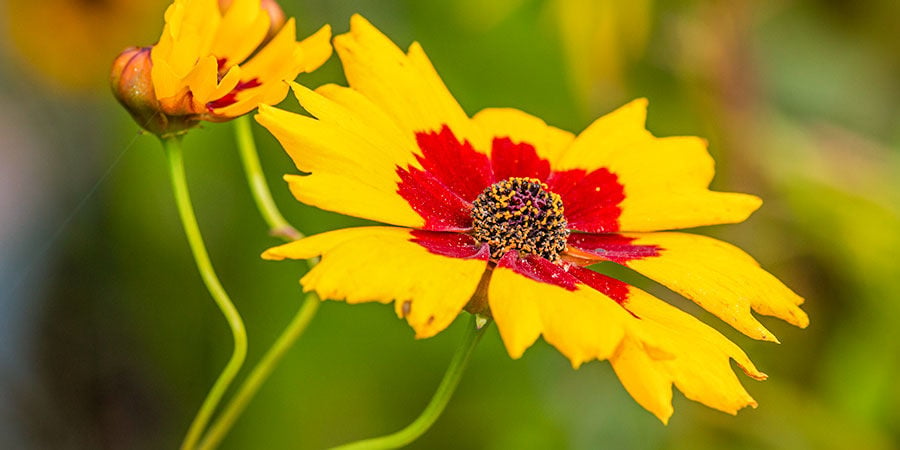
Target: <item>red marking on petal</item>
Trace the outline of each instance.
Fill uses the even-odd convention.
[[[624,188],[618,181],[617,176],[604,167],[590,172],[580,169],[552,173],[547,181],[549,189],[561,196],[570,229],[588,232],[604,232],[615,231],[619,229],[618,219],[621,214],[620,204],[625,197]]]
[[[539,157],[534,146],[526,142],[514,143],[509,137],[493,138],[491,153],[491,157],[494,175],[494,181],[501,181],[513,177],[534,178],[545,182],[550,173],[550,165],[548,161]]]
[[[397,172],[401,180],[398,186],[397,193],[406,200],[409,204],[425,221],[423,228],[432,231],[463,231],[471,228],[472,220],[470,212],[472,205],[450,190],[429,172],[411,166],[406,169],[397,168]]]
[[[415,135],[422,154],[415,156],[423,169],[411,166],[396,169],[401,180],[396,191],[425,221],[424,229],[435,231],[460,231],[470,229],[472,222],[470,214],[473,200],[491,183],[492,176],[489,162],[486,156],[475,151],[468,141],[460,142],[445,124],[439,132],[422,132]]]
[[[206,105],[209,112],[214,112],[214,109],[226,107],[231,105],[237,102],[237,94],[247,89],[258,87],[262,84],[258,78],[253,78],[247,81],[241,81],[226,95],[216,100],[207,103]]]
[[[629,261],[659,256],[661,248],[655,245],[635,245],[630,243],[636,239],[616,234],[571,233],[567,240],[567,244],[583,253],[575,256],[584,257],[592,257],[599,261],[611,261],[623,265]]]
[[[571,275],[561,266],[555,264],[546,259],[536,255],[528,254],[522,256],[514,250],[507,253],[499,260],[498,265],[501,267],[508,268],[533,280],[559,286],[571,291],[575,290],[578,279]]]
[[[460,142],[455,136],[448,126],[444,125],[440,132],[425,132],[416,134],[416,141],[423,155],[415,155],[425,171],[429,173],[464,200],[470,203],[488,186],[493,182],[490,165],[487,156],[474,150],[472,146],[468,141]]]
[[[227,62],[227,58],[223,57],[221,58],[217,58],[217,69],[219,73],[221,73],[225,71]]]
[[[533,280],[555,285],[574,292],[578,284],[583,284],[602,293],[622,306],[626,303],[629,295],[629,287],[626,283],[588,269],[569,264],[562,266],[554,264],[548,260],[535,255],[527,255],[521,258],[516,251],[511,251],[502,257],[498,265],[512,270]],[[638,317],[629,311],[634,317]]]
[[[458,140],[448,126],[444,125],[441,130],[417,133],[416,140],[422,154],[415,156],[421,167],[396,168],[401,180],[397,191],[425,221],[425,229],[436,231],[462,231],[471,227],[471,204],[483,190],[495,182],[514,177],[533,178],[546,182],[550,190],[561,197],[570,229],[593,233],[619,230],[618,219],[621,214],[620,204],[625,197],[623,187],[616,176],[604,167],[590,172],[580,169],[552,173],[549,161],[540,157],[532,144],[525,142],[514,142],[508,137],[493,138],[490,159],[475,150],[469,142]]]
[[[479,243],[471,236],[463,233],[442,232],[438,232],[419,230],[413,230],[411,234],[413,237],[412,241],[424,247],[432,253],[444,256],[466,259],[476,259],[487,260],[490,255],[489,249],[487,245]]]
[[[576,266],[570,266],[567,272],[588,286],[600,292],[609,297],[621,305],[627,301],[629,293],[629,288],[627,284],[621,281],[599,273],[589,269]]]

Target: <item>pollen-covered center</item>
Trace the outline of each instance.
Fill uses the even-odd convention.
[[[559,261],[559,254],[565,250],[567,238],[569,234],[562,201],[559,195],[549,191],[547,186],[536,179],[513,177],[493,184],[484,190],[474,201],[472,212],[474,236],[478,241],[489,245],[492,259],[499,259],[506,253],[511,250],[538,255],[554,262]]]

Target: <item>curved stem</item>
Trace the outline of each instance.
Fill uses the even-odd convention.
[[[288,241],[300,239],[304,236],[285,220],[275,204],[262,170],[255,143],[253,138],[249,115],[243,115],[234,120],[237,143],[248,181],[256,205],[270,229],[270,234]]]
[[[199,272],[208,290],[227,321],[233,337],[234,347],[231,357],[211,389],[190,426],[181,448],[185,450],[193,449],[216,407],[243,364],[247,350],[247,338],[243,322],[240,315],[229,298],[215,273],[206,250],[192,206],[186,181],[180,137],[168,137],[162,140],[167,158],[172,186],[181,221]]]
[[[197,448],[205,450],[216,448],[221,442],[283,357],[304,331],[318,310],[320,301],[314,293],[309,293],[295,315],[250,373],[203,436]],[[249,186],[258,210],[270,229],[270,234],[288,242],[303,238],[303,234],[290,225],[280,212],[274,201],[262,170],[252,132],[248,115],[243,115],[234,120],[236,139]],[[315,260],[306,260],[311,268],[315,264]]]
[[[262,385],[277,365],[280,360],[306,328],[318,309],[321,300],[313,293],[309,293],[306,297],[298,312],[263,357],[243,383],[205,435],[197,448],[201,450],[206,450],[216,448]]]
[[[362,440],[335,447],[331,450],[392,449],[402,447],[416,440],[430,428],[446,407],[459,382],[476,345],[487,328],[486,323],[482,327],[478,327],[479,317],[473,315],[462,343],[458,348],[440,384],[430,402],[417,419],[403,429],[394,433],[380,437]]]

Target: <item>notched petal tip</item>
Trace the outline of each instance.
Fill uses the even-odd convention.
[[[354,27],[365,27],[374,28],[374,26],[363,16],[359,13],[355,13],[350,17],[351,32]]]
[[[768,375],[755,369],[755,367],[747,367],[739,363],[737,363],[743,372],[748,376],[758,381],[764,381],[768,379]]]
[[[728,193],[735,197],[734,206],[735,209],[742,211],[746,214],[743,218],[736,217],[735,223],[743,222],[745,220],[762,206],[763,200],[759,197],[751,194],[741,193]]]
[[[307,73],[317,69],[323,65],[333,54],[332,37],[332,29],[329,24],[325,24],[321,28],[311,35],[303,40],[297,43],[297,48],[303,52],[304,60],[302,71]]]
[[[807,328],[810,324],[810,320],[808,314],[804,311],[798,307],[799,308],[792,308],[788,313],[788,317],[784,319],[789,323],[803,329]],[[803,303],[803,299],[801,297],[798,305]]]
[[[671,409],[660,413],[652,412],[657,419],[661,421],[664,426],[668,426],[670,419],[674,413],[674,409]]]

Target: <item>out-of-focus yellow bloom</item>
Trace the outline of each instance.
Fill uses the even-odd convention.
[[[653,0],[636,0],[625,2],[610,0],[557,0],[554,4],[555,11],[571,82],[579,98],[583,100],[589,111],[602,110],[627,98],[624,85],[628,64],[643,54],[650,32],[652,18]]]
[[[283,15],[273,1],[237,0],[221,2],[228,8],[222,9],[218,0],[176,0],[165,12],[166,23],[158,43],[147,49],[127,48],[114,63],[111,79],[114,94],[144,128],[159,135],[182,132],[200,121],[226,121],[255,109],[259,103],[272,104],[282,101],[288,90],[287,81],[293,80],[299,73],[312,71],[322,65],[331,54],[330,27],[326,25],[305,40],[296,42],[295,19],[288,19],[280,28],[278,22]]]
[[[67,91],[100,91],[105,83],[109,61],[128,43],[152,39],[157,22],[148,18],[158,17],[165,7],[166,0],[45,0],[38,1],[24,0],[9,0],[0,4],[0,21],[5,22],[0,28],[6,32],[2,40],[10,49],[9,53],[41,80]]]

